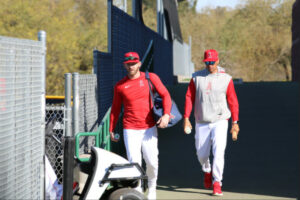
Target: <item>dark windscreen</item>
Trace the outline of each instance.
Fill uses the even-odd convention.
[[[172,38],[168,38],[174,40],[175,38],[179,41],[181,42],[183,41],[182,38],[178,15],[177,8],[175,0],[163,0],[163,4],[165,15],[167,26],[168,31],[172,32],[167,34],[169,35],[172,34]]]

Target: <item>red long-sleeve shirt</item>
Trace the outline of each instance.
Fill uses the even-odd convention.
[[[239,105],[235,90],[234,85],[232,80],[231,80],[228,85],[226,93],[227,102],[230,110],[231,111],[231,115],[232,121],[238,121],[239,119]],[[196,88],[193,80],[192,78],[189,84],[188,89],[186,93],[185,102],[185,111],[184,116],[185,118],[189,118],[195,101]]]
[[[151,127],[155,125],[155,122],[153,118],[152,111],[153,106],[150,97],[148,81],[147,80],[144,72],[140,72],[140,77],[135,79],[129,79],[128,76],[125,77],[116,84],[114,88],[114,94],[110,117],[110,124],[109,131],[113,132],[117,123],[119,116],[122,104],[124,105],[123,128],[126,129],[133,129],[137,130],[146,129]],[[164,114],[170,114],[172,104],[170,95],[168,91],[163,84],[160,79],[157,75],[153,73],[149,73],[150,79],[163,101]]]

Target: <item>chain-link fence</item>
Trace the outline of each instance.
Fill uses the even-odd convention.
[[[45,107],[44,98],[44,78],[45,49],[44,42],[4,37],[0,36],[0,199],[43,199],[43,180],[44,166],[43,162],[44,148],[44,111]]]
[[[64,103],[60,103],[56,104],[55,103],[51,104],[47,104],[46,109],[46,143],[45,152],[57,176],[60,184],[63,180],[63,154],[64,156],[63,147],[63,139],[65,135],[65,121],[70,119],[65,119],[65,111],[66,109]],[[78,88],[79,102],[79,120],[72,123],[78,123],[79,132],[92,132],[97,130],[98,126],[98,112],[97,89],[97,78],[95,74],[79,74]],[[95,137],[83,137],[80,142],[81,144],[80,153],[88,153],[90,147],[95,144]],[[73,80],[73,88],[75,83]]]
[[[95,74],[80,74],[79,77],[79,132],[93,132],[97,130],[99,125],[98,118],[98,110],[97,87],[97,78]],[[95,137],[82,137],[80,143],[80,152],[83,153],[88,153],[90,147],[95,145]]]
[[[45,135],[46,133],[45,144],[45,153],[48,158],[49,161],[57,176],[59,183],[62,183],[63,173],[63,147],[62,142],[63,144],[64,130],[64,105],[62,104],[47,104],[46,107],[46,128]]]
[[[92,132],[98,129],[98,109],[97,88],[97,79],[96,74],[79,74],[79,127],[79,131],[82,132]]]

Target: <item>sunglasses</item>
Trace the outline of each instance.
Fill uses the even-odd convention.
[[[214,65],[216,61],[208,61],[204,63],[206,64],[204,65]]]
[[[138,58],[136,57],[128,56],[130,57],[125,57],[125,61],[132,60],[138,60]]]

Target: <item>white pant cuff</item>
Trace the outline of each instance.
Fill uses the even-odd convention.
[[[156,200],[156,189],[151,188],[151,189],[148,190],[148,195],[147,196],[148,200]]]

